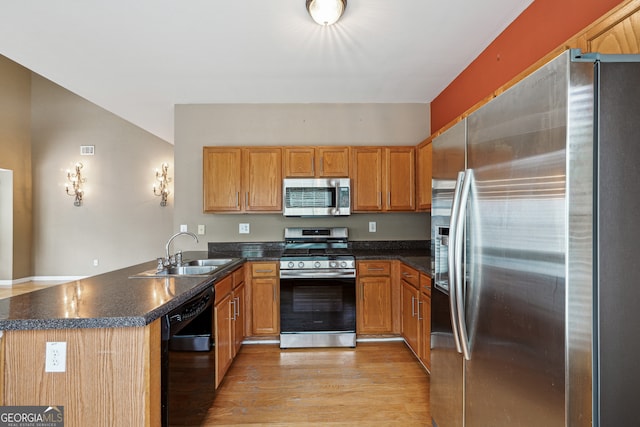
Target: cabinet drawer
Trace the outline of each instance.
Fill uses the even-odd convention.
[[[273,277],[277,276],[277,263],[252,263],[251,268],[252,273],[252,277]]]
[[[424,294],[430,296],[431,294],[432,279],[429,275],[422,273],[420,273],[420,291]]]
[[[367,276],[389,276],[391,272],[391,262],[387,261],[363,261],[357,263],[357,272],[358,276],[362,277]]]
[[[400,275],[401,279],[411,284],[417,289],[420,287],[420,277],[418,271],[404,264],[400,264]]]
[[[230,274],[216,283],[215,284],[215,302],[216,304],[222,300],[231,292],[233,280],[232,279],[232,275]]]
[[[233,279],[233,287],[234,289],[239,285],[244,282],[244,267],[240,267],[242,268],[237,269],[232,273]]]

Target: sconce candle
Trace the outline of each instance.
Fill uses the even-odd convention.
[[[154,184],[153,189],[155,195],[161,197],[160,206],[166,206],[169,193],[168,184],[171,180],[167,175],[169,165],[166,163],[162,163],[161,167],[161,171],[156,170],[156,180],[158,184]]]
[[[67,194],[75,197],[74,206],[78,207],[82,205],[83,193],[82,185],[87,179],[82,177],[81,170],[83,167],[82,163],[79,162],[75,164],[75,173],[73,173],[69,170],[67,170],[67,177],[71,185],[71,192],[70,189],[70,184],[65,184],[65,189]]]

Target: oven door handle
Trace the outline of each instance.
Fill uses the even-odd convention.
[[[293,271],[285,270],[280,270],[280,278],[290,279],[299,278],[315,278],[319,279],[324,278],[356,278],[356,271],[321,271],[323,272],[315,271],[303,271],[297,270]]]

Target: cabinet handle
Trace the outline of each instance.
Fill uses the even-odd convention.
[[[391,196],[390,192],[388,192],[387,199],[387,205],[388,207],[391,206]]]
[[[271,273],[274,271],[271,269],[256,269],[255,272],[258,273]]]
[[[236,312],[235,305],[235,298],[234,300],[230,300],[230,302],[229,302],[231,306],[232,313],[231,320],[236,320],[236,315],[235,317]]]
[[[240,316],[239,305],[239,297],[235,297],[234,300],[235,301],[234,306],[234,321],[238,317]]]
[[[245,208],[249,207],[249,201],[248,203],[249,198],[248,193],[249,195],[249,192],[245,192]]]
[[[378,192],[378,201],[380,206],[382,206],[382,193],[380,192]]]
[[[386,270],[384,268],[380,268],[376,267],[377,268],[369,267],[366,269],[369,271],[382,271]]]
[[[239,207],[240,205],[239,198],[239,192],[236,192],[236,207],[240,208]]]
[[[315,157],[312,156],[312,174],[315,175]]]
[[[413,275],[406,272],[402,272],[402,275],[405,277],[410,277],[408,278],[414,277]]]
[[[420,312],[421,314],[421,312],[420,308],[423,303],[422,301],[418,300],[418,320],[423,320],[425,319],[421,316]]]
[[[414,296],[411,297],[411,301],[412,307],[411,306],[412,313],[412,317],[414,317],[416,316],[415,307],[415,303],[414,305],[415,300],[416,300]]]

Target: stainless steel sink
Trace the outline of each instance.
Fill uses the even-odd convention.
[[[239,258],[213,258],[209,259],[200,259],[188,261],[182,265],[169,267],[159,271],[156,269],[149,270],[130,276],[133,278],[181,276],[203,276],[214,273],[217,270],[224,267],[229,264],[236,261]]]

